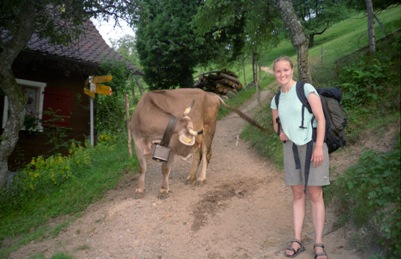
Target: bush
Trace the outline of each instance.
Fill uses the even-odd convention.
[[[344,60],[340,60],[338,64],[341,68],[338,73],[338,82],[334,82],[333,85],[338,85],[343,91],[343,99],[342,103],[347,113],[348,121],[346,130],[347,132],[348,143],[352,144],[359,140],[360,133],[369,128],[375,128],[380,124],[388,125],[386,120],[394,114],[399,114],[400,108],[400,95],[401,89],[399,86],[399,67],[401,64],[401,52],[393,50],[401,48],[401,37],[394,37],[390,44],[382,47],[375,55],[366,55],[362,57],[359,53],[355,53],[347,57],[348,61]]]
[[[40,156],[33,158],[29,164],[24,167],[21,171],[17,173],[13,180],[12,185],[7,190],[3,190],[1,194],[1,204],[0,208],[3,209],[7,206],[10,207],[18,207],[21,202],[26,201],[33,198],[37,199],[44,195],[48,195],[57,190],[57,188],[66,182],[70,181],[78,176],[78,172],[82,172],[82,168],[86,168],[91,165],[91,159],[89,151],[87,148],[73,143],[70,148],[68,156],[63,156],[60,154],[56,154],[46,158]],[[81,170],[74,170],[79,167]]]
[[[401,169],[400,164],[400,143],[398,138],[397,147],[393,150],[386,153],[380,153],[373,151],[365,151],[361,157],[358,165],[350,168],[329,187],[330,192],[335,195],[335,199],[340,206],[341,214],[347,217],[342,219],[345,222],[353,223],[358,229],[363,229],[364,231],[360,231],[361,237],[366,240],[367,245],[379,245],[387,258],[400,258],[401,254],[401,188],[400,173]]]
[[[338,61],[341,68],[338,73],[339,77],[339,85],[344,93],[343,105],[349,110],[357,108],[363,110],[367,107],[374,105],[378,112],[383,113],[391,111],[399,111],[400,107],[400,88],[395,86],[399,85],[399,67],[401,64],[401,52],[396,50],[400,49],[401,45],[401,36],[394,36],[390,44],[383,46],[373,55],[372,54],[362,56],[358,53],[348,56],[349,61]],[[386,100],[392,100],[387,103]]]

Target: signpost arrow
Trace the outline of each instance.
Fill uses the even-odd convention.
[[[99,83],[110,82],[112,79],[112,75],[105,75],[101,76],[94,76],[92,82],[93,83]]]
[[[89,96],[93,98],[95,98],[95,92],[93,92],[86,88],[84,88],[84,93]]]
[[[100,84],[96,84],[96,88],[95,91],[98,95],[99,94],[110,96],[112,93],[112,89],[108,86]]]

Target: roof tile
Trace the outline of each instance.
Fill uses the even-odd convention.
[[[94,65],[98,65],[104,60],[116,60],[121,61],[125,59],[117,52],[108,46],[92,22],[90,20],[84,23],[84,31],[79,38],[68,45],[67,46],[50,44],[48,38],[41,38],[36,34],[33,35],[27,46],[29,50],[46,54],[72,59],[78,61],[93,63]],[[130,69],[135,71],[140,74],[140,71],[128,62],[127,65]]]

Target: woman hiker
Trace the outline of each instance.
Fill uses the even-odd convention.
[[[296,82],[293,78],[294,67],[292,61],[287,57],[280,57],[273,62],[273,70],[277,82],[281,87],[281,92],[279,96],[279,108],[276,104],[274,97],[271,104],[273,123],[275,131],[279,134],[280,140],[283,141],[285,184],[291,187],[293,198],[293,220],[294,236],[288,247],[284,253],[286,257],[294,257],[305,250],[301,237],[305,214],[305,209],[306,195],[309,195],[312,211],[312,217],[315,234],[315,240],[314,249],[315,259],[328,259],[323,243],[323,233],[325,218],[325,207],[323,197],[323,186],[329,185],[329,158],[327,145],[324,143],[325,127],[325,119],[320,98],[315,88],[311,84],[305,83],[304,88],[305,94],[312,109],[313,114],[303,110],[301,101],[298,99],[296,91]],[[308,177],[305,185],[305,164],[310,164]],[[301,117],[305,122],[302,128],[300,126]],[[317,133],[313,142],[313,131]]]

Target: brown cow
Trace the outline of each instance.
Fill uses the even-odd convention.
[[[139,177],[136,192],[136,197],[143,197],[145,190],[145,176],[147,169],[147,158],[151,157],[156,144],[160,143],[172,116],[176,117],[176,123],[169,142],[170,154],[166,162],[162,162],[161,168],[163,176],[163,180],[159,194],[159,198],[164,198],[168,196],[169,192],[169,176],[175,155],[183,157],[188,157],[191,153],[193,157],[192,167],[186,181],[193,183],[196,180],[200,185],[206,181],[206,173],[207,167],[212,155],[211,146],[215,132],[219,108],[221,103],[226,107],[236,112],[243,118],[252,124],[262,129],[258,124],[241,112],[226,105],[218,95],[195,88],[196,89],[183,89],[152,91],[145,94],[139,102],[134,112],[130,122],[130,126],[131,134],[135,144],[135,150],[139,165]],[[196,177],[199,165],[201,163],[201,170],[197,178]]]

